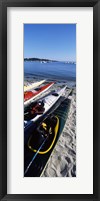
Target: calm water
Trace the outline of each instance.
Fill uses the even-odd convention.
[[[48,79],[52,79],[60,81],[74,81],[75,83],[76,79],[76,65],[74,64],[69,64],[62,62],[43,63],[37,62],[39,61],[35,62],[31,62],[27,61],[29,62],[24,62],[24,74],[26,78],[28,75],[33,76],[42,77]]]

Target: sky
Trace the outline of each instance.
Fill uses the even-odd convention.
[[[60,61],[76,61],[76,24],[24,24],[24,58],[34,58],[32,57],[39,58],[50,59]]]

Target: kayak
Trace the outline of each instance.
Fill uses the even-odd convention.
[[[54,83],[55,82],[51,82],[51,83],[44,85],[44,86],[33,89],[34,90],[24,92],[24,105],[29,103],[31,101],[42,93],[49,89]]]
[[[32,89],[39,86],[39,85],[43,84],[46,80],[42,80],[28,85],[26,87],[24,84],[24,92]]]
[[[56,103],[60,98],[62,98],[66,88],[66,85],[64,88],[57,90],[55,90],[48,95],[43,98],[32,103],[25,109],[24,114],[24,132],[26,128],[32,125],[32,126],[36,126],[35,125],[34,123],[39,120],[39,119],[44,117],[51,109],[54,105],[54,108]]]
[[[28,140],[27,145],[24,146],[24,176],[27,177],[38,177],[42,176],[52,152],[53,152],[54,148],[55,147],[60,136],[63,130],[66,120],[67,120],[69,108],[71,100],[68,98],[64,100],[57,109],[44,120],[31,134]],[[50,120],[54,119],[54,122]],[[43,132],[43,133],[41,132],[42,130]]]
[[[39,155],[44,155],[48,153],[52,148],[55,142],[57,135],[59,127],[59,118],[57,116],[51,115],[43,121],[37,128],[34,133],[32,133],[28,141],[27,148],[31,151],[33,152],[33,157],[32,164],[33,162],[39,153]],[[26,152],[25,160],[26,158],[25,163],[25,176],[29,170],[29,169],[31,165],[30,160],[29,162],[30,156],[29,158]]]

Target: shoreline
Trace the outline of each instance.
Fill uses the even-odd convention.
[[[66,79],[68,80],[56,78],[52,77],[53,78],[49,77],[47,79],[47,77],[40,75],[42,76],[38,76],[37,74],[37,76],[33,74],[28,74],[24,75],[24,85],[26,83],[30,83],[42,80],[44,80],[45,78],[46,82],[50,82],[54,81],[55,82],[59,84],[57,85],[64,84],[68,84],[66,85],[70,88],[74,88],[76,84],[76,80],[72,79]]]

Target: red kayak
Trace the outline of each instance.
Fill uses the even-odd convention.
[[[39,87],[33,90],[24,92],[24,104],[27,104],[28,103],[39,95],[43,92],[49,89],[54,83],[55,82],[51,82],[51,83],[45,85],[41,87]]]

